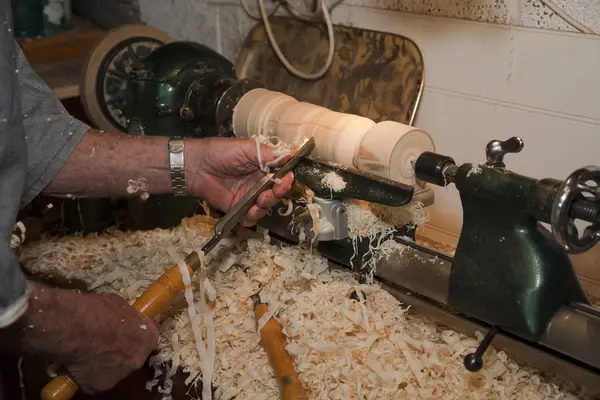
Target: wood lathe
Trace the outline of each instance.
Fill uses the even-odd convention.
[[[395,296],[442,323],[468,334],[481,329],[488,332],[477,351],[464,358],[465,369],[475,372],[482,368],[485,349],[492,343],[516,359],[552,373],[556,373],[600,393],[600,311],[589,304],[568,255],[584,252],[595,246],[600,238],[600,167],[590,166],[577,170],[564,180],[533,179],[506,170],[504,155],[521,152],[525,145],[519,137],[491,141],[485,150],[487,161],[484,165],[458,164],[450,157],[435,153],[434,143],[424,131],[391,120],[378,123],[360,116],[338,113],[263,88],[257,81],[238,79],[231,64],[219,54],[197,43],[162,41],[151,35],[122,38],[118,31],[105,39],[103,57],[96,56],[97,65],[85,77],[104,90],[86,99],[92,119],[103,122],[102,128],[119,130],[130,134],[199,137],[215,136],[277,139],[296,146],[307,138],[315,138],[314,159],[301,160],[294,171],[297,180],[313,192],[312,205],[317,214],[307,218],[307,203],[295,198],[292,213],[284,217],[286,206],[279,206],[261,224],[278,241],[295,244],[305,237],[317,244],[320,253],[342,268],[348,268],[368,276],[373,236],[351,237],[346,199],[356,199],[386,210],[420,202],[424,207],[434,202],[429,185],[455,185],[461,195],[464,217],[459,243],[454,256],[416,243],[414,227],[407,221],[396,224],[384,235],[411,248],[376,262],[373,276]],[[110,70],[117,65],[119,54],[139,48],[146,55],[131,66],[126,79],[113,83]],[[338,186],[324,184],[326,177],[333,173],[345,184]],[[589,224],[580,236],[576,219]],[[174,210],[172,204],[164,203],[165,212]],[[173,215],[175,221],[186,215]]]

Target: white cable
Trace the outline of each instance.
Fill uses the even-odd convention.
[[[540,0],[541,2],[553,11],[560,17],[569,24],[578,30],[584,33],[589,34],[598,34],[580,22],[578,21],[570,15],[557,4],[552,0]]]
[[[321,4],[321,10],[327,27],[329,43],[329,51],[326,63],[325,64],[322,69],[317,72],[308,74],[298,70],[288,61],[281,51],[275,40],[264,4],[264,0],[258,0],[261,15],[267,35],[275,53],[279,59],[290,73],[301,79],[310,80],[315,80],[320,78],[327,73],[332,64],[335,48],[333,26],[329,13],[325,4]]]

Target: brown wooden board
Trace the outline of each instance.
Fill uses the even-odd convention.
[[[239,78],[251,78],[260,81],[268,89],[283,92],[299,100],[313,103],[338,111],[361,115],[377,121],[392,120],[412,126],[422,93],[424,78],[424,63],[420,50],[412,40],[396,35],[348,27],[334,26],[335,40],[335,54],[330,71],[320,80],[308,81],[297,78],[287,71],[272,49],[263,26],[260,22],[252,30],[244,43],[236,64],[236,70]],[[323,66],[327,57],[328,45],[327,33],[324,25],[280,17],[271,17],[272,30],[283,53],[295,67],[305,72],[315,72]]]
[[[85,59],[97,41],[104,37],[106,31],[84,20],[75,18],[74,21],[74,27],[71,31],[53,36],[37,39],[24,39],[19,41],[20,44],[26,57],[31,64],[44,63],[52,63],[60,61],[75,59]]]
[[[32,68],[38,75],[54,92],[60,100],[80,97],[80,84],[82,72],[83,61],[80,59],[71,59],[49,63],[44,63],[32,64]]]

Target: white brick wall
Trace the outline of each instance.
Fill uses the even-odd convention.
[[[218,51],[232,61],[237,57],[241,44],[255,22],[243,10],[236,1],[227,1],[179,0],[175,1],[153,0],[140,0],[141,17],[144,22],[163,30],[179,40],[190,40],[204,44]]]

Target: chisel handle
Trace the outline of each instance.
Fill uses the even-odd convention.
[[[285,347],[285,336],[282,331],[282,327],[274,318],[270,318],[260,332],[261,343],[267,354],[271,365],[280,388],[280,395],[282,400],[309,400],[304,390],[293,365],[292,359]],[[257,321],[268,311],[268,304],[260,304],[255,307],[255,317]]]
[[[152,318],[166,308],[175,297],[184,290],[184,285],[179,267],[175,265],[166,272],[156,281],[134,302],[133,307],[147,317]],[[41,391],[41,400],[69,400],[78,392],[79,388],[76,382],[69,375],[59,375],[47,384]],[[190,277],[200,265],[200,259],[198,253],[194,252],[185,259]]]

